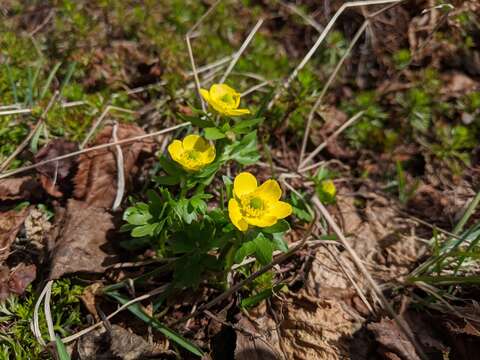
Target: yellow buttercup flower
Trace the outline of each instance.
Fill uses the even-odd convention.
[[[292,206],[285,202],[280,201],[282,191],[277,181],[273,180],[268,180],[258,187],[256,177],[247,172],[243,172],[235,177],[233,191],[234,197],[229,200],[228,208],[229,216],[235,227],[242,231],[246,231],[249,225],[261,227],[268,227],[274,225],[278,220],[289,216],[292,212]]]
[[[188,135],[182,141],[178,140],[174,140],[168,147],[168,151],[173,160],[180,164],[186,171],[197,171],[214,161],[216,153],[215,152],[215,147],[203,138],[197,135]]]
[[[210,88],[210,90],[200,89],[200,93],[206,102],[215,109],[218,113],[229,116],[239,116],[251,113],[248,109],[239,109],[240,101],[240,94],[232,88],[227,85],[223,84],[213,84]]]
[[[323,180],[321,184],[321,190],[325,193],[334,198],[336,194],[336,188],[334,182],[331,180]]]

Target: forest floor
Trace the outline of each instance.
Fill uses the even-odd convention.
[[[341,1],[222,0],[121,1],[5,1],[0,6],[0,359],[277,359],[471,359],[480,346],[480,209],[480,4],[476,1],[362,1],[355,5]],[[276,178],[293,212],[281,226],[247,243],[257,248],[218,245],[236,230],[228,221],[233,178],[242,171],[251,172],[260,182]],[[228,156],[212,176],[184,178],[171,162],[168,144],[191,133],[201,133]],[[197,88],[225,82],[242,94],[241,104],[254,115],[220,127],[218,117],[205,117]],[[197,235],[212,242],[207,250],[189,237]]]

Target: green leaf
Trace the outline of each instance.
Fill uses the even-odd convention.
[[[182,114],[178,114],[179,117],[186,122],[190,122],[191,124],[200,128],[212,127],[216,126],[214,122],[208,119],[202,119],[196,116],[190,116]]]
[[[265,265],[269,264],[272,260],[273,249],[273,245],[271,241],[261,233],[257,234],[259,235],[252,241],[256,244],[255,253],[256,259],[261,263],[259,264]]]
[[[278,221],[277,222],[277,223],[269,227],[265,228],[262,229],[262,232],[270,234],[281,233],[283,233],[289,230],[290,229],[290,225],[289,224],[286,220],[282,219]]]
[[[254,126],[262,122],[264,118],[254,118],[256,119],[242,120],[238,123],[238,124],[234,126],[231,130],[236,133],[242,133],[246,130],[249,130]]]
[[[167,156],[162,155],[159,159],[159,163],[161,167],[167,174],[172,175],[180,175],[183,171],[178,167],[176,163],[166,157]]]
[[[154,318],[146,314],[140,307],[138,303],[128,306],[129,311],[147,324],[152,326],[152,327],[177,344],[185,349],[198,356],[202,357],[204,354],[200,348],[192,342],[186,339]],[[116,292],[107,292],[107,294],[116,300],[123,305],[127,303],[130,300]]]
[[[137,203],[136,206],[127,208],[123,215],[123,220],[127,221],[130,225],[143,225],[147,224],[150,219],[152,219],[152,215],[150,214],[148,205],[144,203]]]
[[[57,353],[59,360],[69,360],[71,359],[61,339],[57,336],[55,337],[55,341]]]
[[[205,138],[209,140],[216,140],[221,139],[226,137],[226,135],[217,128],[215,127],[208,127],[210,128],[205,128]]]
[[[246,257],[251,255],[255,253],[256,249],[256,244],[252,241],[248,241],[241,245],[241,247],[236,251],[234,259],[235,263],[241,263],[244,259]]]
[[[132,230],[131,235],[133,237],[140,237],[149,236],[153,235],[154,232],[157,224],[145,224],[147,225],[142,225],[137,227]]]
[[[180,177],[176,175],[167,175],[165,176],[158,176],[154,178],[154,181],[159,185],[168,185],[166,186],[176,185],[180,183]]]
[[[287,252],[288,250],[288,245],[285,241],[283,237],[283,233],[277,233],[273,234],[273,242],[276,248],[277,249],[283,252]]]

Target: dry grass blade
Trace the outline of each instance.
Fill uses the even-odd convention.
[[[39,312],[40,306],[46,294],[47,290],[47,286],[45,286],[39,296],[36,303],[35,304],[33,315],[33,319],[31,324],[31,328],[34,335],[36,339],[42,346],[46,346],[46,344],[42,337],[42,336],[39,323]]]
[[[264,19],[260,19],[256,24],[247,37],[243,43],[240,48],[235,54],[227,69],[223,75],[220,81],[220,83],[224,83],[226,79],[243,53],[264,21]]]
[[[300,70],[307,64],[328,34],[339,17],[346,9],[353,7],[394,3],[398,3],[403,0],[368,0],[366,1],[356,1],[344,3],[336,12],[320,35],[316,42],[286,80],[284,82],[277,90],[272,99],[269,103],[267,109],[270,110],[278,99],[283,91],[289,88],[290,84],[297,76]]]
[[[319,212],[327,222],[337,236],[340,242],[342,243],[354,262],[373,290],[380,300],[381,304],[384,309],[395,321],[401,330],[415,347],[418,354],[422,359],[429,359],[424,353],[420,345],[416,340],[408,325],[396,314],[393,308],[386,298],[381,289],[368,271],[359,257],[346,239],[342,232],[328,211],[320,201],[317,196],[314,196],[312,200],[313,204],[319,211]]]
[[[53,162],[66,159],[97,150],[106,148],[117,145],[121,145],[130,143],[137,142],[150,137],[154,137],[160,135],[191,125],[189,121],[181,124],[177,125],[155,132],[147,134],[125,139],[115,142],[108,143],[95,146],[67,154],[43,161],[39,162],[38,163],[0,174],[0,179],[8,178],[8,177],[31,170],[43,165]]]
[[[53,280],[47,281],[46,288],[44,304],[44,309],[45,315],[50,341],[54,342],[55,340],[55,335],[53,322],[50,305],[51,295],[52,290]]]
[[[135,114],[137,112],[130,110],[110,105],[108,105],[104,110],[97,120],[96,120],[85,138],[82,142],[79,149],[83,149],[86,145],[95,132],[101,124],[109,112],[113,110],[127,113],[131,114]]]
[[[189,30],[186,35],[185,38],[187,44],[187,48],[191,64],[198,96],[200,98],[202,110],[205,111],[206,107],[204,102],[200,94],[200,83],[194,57],[190,39],[193,33],[215,8],[219,4],[221,0],[217,0],[198,20]]]
[[[125,191],[125,182],[124,163],[124,159],[122,150],[120,145],[115,145],[116,150],[117,170],[117,191],[115,199],[112,208],[113,211],[116,211],[119,207],[122,201]],[[115,123],[113,128],[112,133],[113,142],[118,142],[118,138],[117,133],[118,129],[118,125],[119,124]]]
[[[348,48],[345,53],[337,64],[334,70],[328,79],[315,103],[310,112],[308,116],[307,123],[304,134],[302,142],[301,151],[299,161],[299,168],[301,168],[307,161],[302,162],[305,153],[310,129],[313,118],[317,110],[321,104],[326,93],[328,89],[333,82],[343,64],[350,54],[356,44],[365,31],[370,22],[366,19],[355,35]]]
[[[323,162],[319,162],[310,166],[305,167],[315,156],[327,146],[329,142],[330,142],[340,135],[344,130],[353,124],[358,120],[359,120],[364,113],[364,111],[360,111],[360,112],[356,114],[339,127],[337,130],[318,146],[300,165],[298,171],[302,173],[315,168],[321,166]]]
[[[27,136],[22,142],[15,150],[0,166],[0,172],[7,168],[10,163],[16,158],[16,156],[22,152],[28,144],[40,127],[44,122],[45,117],[48,113],[51,108],[54,104],[59,95],[59,91],[56,91],[51,98],[47,106],[41,115],[39,119],[34,127]]]

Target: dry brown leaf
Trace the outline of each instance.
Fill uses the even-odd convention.
[[[62,160],[48,163],[37,167],[36,169],[40,176],[40,181],[45,191],[52,196],[57,197],[63,196],[62,188],[69,187],[64,182],[68,179],[75,164],[74,157]],[[63,139],[55,139],[39,150],[35,157],[36,163],[55,158],[62,155],[68,154],[77,150],[78,148],[77,144]]]
[[[79,166],[78,171],[74,179],[75,184],[74,193],[75,199],[84,200],[87,204],[98,207],[110,208],[114,202],[117,190],[117,165],[116,161],[115,148],[111,148],[103,149],[84,154],[79,157]],[[138,170],[135,165],[142,151],[151,152],[153,143],[149,140],[126,144],[122,146],[124,161],[124,170],[127,187],[131,182],[132,178]],[[120,124],[117,132],[118,140],[125,139],[145,134],[143,130],[136,125]],[[112,142],[112,126],[106,126],[98,135],[93,145],[98,145]]]
[[[18,295],[22,295],[29,284],[35,280],[36,276],[36,266],[32,264],[33,265],[26,265],[22,263],[17,265],[14,269],[10,270],[5,266],[1,266],[0,271],[0,301],[4,300],[9,297],[13,293]]]
[[[380,322],[368,324],[367,328],[374,333],[376,340],[382,346],[378,349],[381,351],[381,355],[387,356],[387,358],[392,359],[396,358],[406,360],[420,360],[419,356],[417,355],[414,347],[410,341],[406,337],[396,324],[394,320],[383,318]]]
[[[29,176],[17,178],[9,178],[0,180],[0,201],[15,200],[28,199],[33,193],[37,193],[39,189],[39,184],[33,178]]]
[[[93,284],[86,287],[80,297],[84,305],[87,309],[94,317],[96,321],[100,321],[100,318],[97,311],[96,304],[96,295],[100,293],[101,289],[104,286],[100,283],[93,283]]]
[[[114,229],[114,225],[112,221],[112,216],[102,208],[95,208],[84,202],[70,199],[67,204],[67,209],[57,209],[56,225],[51,234],[51,246],[53,246],[51,258],[52,263],[51,268],[50,279],[56,279],[66,274],[80,272],[102,272],[109,263],[114,260],[109,261],[109,255],[106,251],[107,243],[107,235],[108,231]]]
[[[235,360],[276,360],[282,358],[278,356],[277,351],[267,344],[269,343],[237,331],[237,336],[235,352]],[[254,334],[256,331],[254,324],[246,317],[242,317],[237,324],[238,327]]]
[[[158,358],[164,351],[155,345],[151,345],[141,337],[117,325],[113,325],[106,331],[104,328],[93,331],[80,338],[77,344],[76,349],[79,360],[111,359],[132,360],[138,360],[156,356]]]
[[[11,244],[12,244],[15,239],[17,234],[25,220],[28,214],[29,208],[25,208],[19,211],[14,210],[10,210],[5,212],[0,212],[0,262],[8,257]]]

